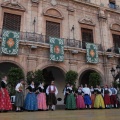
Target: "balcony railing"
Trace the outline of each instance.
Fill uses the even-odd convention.
[[[112,47],[108,49],[107,48],[107,52],[112,52],[113,53],[120,54],[120,47]]]
[[[49,44],[49,38],[48,40],[49,36],[35,33],[27,32],[20,32],[20,41],[25,42],[31,42],[44,43]],[[86,49],[85,42],[79,40],[73,39],[69,39],[63,38],[64,40],[64,44],[65,46],[77,48]],[[98,51],[103,51],[101,44],[96,44],[98,47]],[[0,37],[2,37],[2,29],[0,29]]]

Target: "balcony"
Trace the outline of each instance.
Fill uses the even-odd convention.
[[[49,38],[48,40],[49,36],[35,33],[27,32],[20,32],[20,42],[24,42],[22,43],[27,42],[33,42],[39,44],[48,44],[49,46]],[[75,48],[86,49],[85,43],[87,43],[79,40],[74,39],[70,39],[62,38],[64,39],[64,43],[65,47],[71,47]],[[98,51],[103,51],[101,44],[96,44],[98,47]],[[0,38],[2,38],[2,29],[0,29]]]
[[[107,48],[107,52],[112,52],[113,53],[120,54],[120,47],[112,47],[108,49]]]

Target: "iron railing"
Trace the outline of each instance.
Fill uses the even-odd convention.
[[[28,32],[20,32],[20,41],[25,42],[33,42],[44,43],[49,44],[49,36],[36,33]],[[64,44],[65,46],[77,48],[86,49],[85,42],[79,40],[73,39],[69,39],[63,38],[64,42]],[[98,51],[103,51],[101,44],[96,44],[98,47]],[[0,29],[0,37],[2,37],[2,29]]]
[[[120,8],[118,7],[120,6],[110,3],[108,4],[109,8],[113,9],[117,9],[116,10]]]
[[[113,47],[115,46],[112,47],[106,50],[108,51],[105,52],[110,52],[118,54],[120,54],[120,50],[119,49],[120,47]]]

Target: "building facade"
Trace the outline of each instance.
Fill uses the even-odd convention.
[[[72,70],[78,72],[78,79],[76,85],[88,83],[89,74],[94,71],[98,73],[101,77],[102,83],[100,84],[110,84],[113,80],[110,70],[118,64],[120,64],[120,56],[119,52],[120,42],[120,0],[0,0],[0,45],[2,42],[2,30],[4,29],[16,31],[20,31],[19,52],[17,56],[11,56],[0,53],[0,70],[3,71],[8,70],[12,66],[17,66],[21,68],[26,76],[28,71],[34,71],[38,69],[45,70],[51,72],[55,80],[59,90],[58,98],[63,96],[62,90],[65,85],[64,75],[67,71]],[[50,46],[49,45],[49,36],[60,38],[64,38],[64,57],[65,57],[63,62],[55,62],[50,60],[49,57]],[[98,51],[99,61],[97,64],[91,64],[86,62],[86,50],[85,43],[87,42],[94,43],[98,47]]]

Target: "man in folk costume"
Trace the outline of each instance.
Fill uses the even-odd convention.
[[[24,80],[22,79],[21,78],[20,83],[17,84],[15,90],[16,90],[15,103],[16,108],[16,112],[20,112],[21,110],[22,107],[23,109],[24,101],[23,88]]]
[[[51,81],[51,85],[48,86],[46,90],[46,92],[48,96],[48,111],[50,107],[52,109],[50,110],[55,110],[55,106],[57,103],[56,94],[57,96],[58,92],[57,87],[54,85],[54,81]]]
[[[118,107],[117,104],[118,104],[117,97],[117,89],[113,87],[112,83],[110,86],[110,89],[112,93],[110,97],[112,107],[116,106],[115,107],[117,108]]]
[[[91,107],[92,102],[90,96],[91,98],[91,92],[89,88],[88,89],[87,84],[84,85],[86,86],[82,89],[84,93],[84,101],[87,109],[88,105],[90,109]]]

